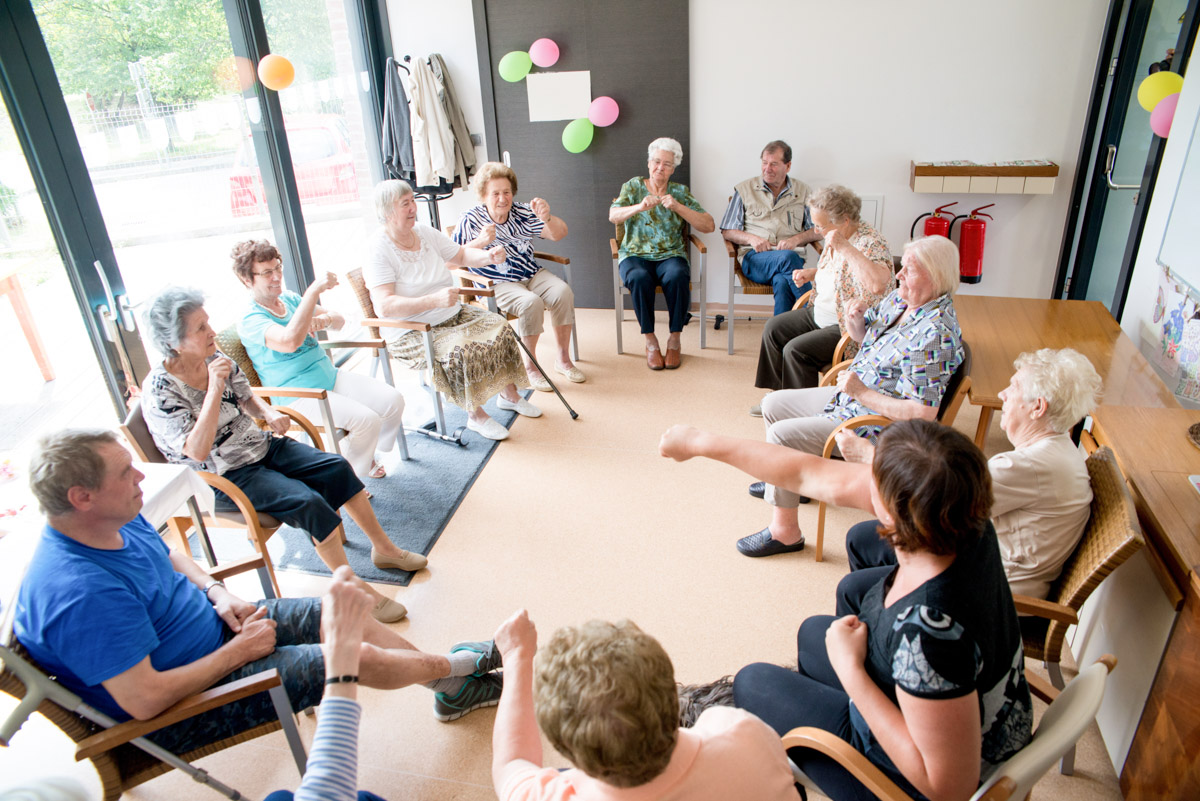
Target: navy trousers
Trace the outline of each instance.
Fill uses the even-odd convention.
[[[660,261],[655,261],[629,256],[619,263],[619,275],[622,282],[630,291],[636,316],[643,334],[654,333],[655,319],[654,311],[656,288],[661,284],[669,315],[669,333],[682,332],[690,307],[690,265],[686,259],[675,257]]]

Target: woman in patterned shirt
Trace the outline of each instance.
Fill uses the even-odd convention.
[[[674,369],[679,366],[681,357],[680,335],[690,307],[690,267],[687,256],[687,243],[683,235],[685,224],[701,233],[712,233],[716,224],[684,185],[668,181],[683,157],[681,145],[674,139],[658,138],[648,148],[648,178],[636,177],[626,182],[610,208],[609,221],[625,227],[620,246],[619,276],[631,294],[636,316],[646,341],[647,364],[651,370]],[[655,292],[658,285],[662,286],[669,314],[669,334],[664,358],[655,332]]]
[[[734,705],[757,715],[780,735],[800,726],[813,726],[837,735],[866,756],[911,797],[968,798],[990,770],[1027,744],[1032,736],[1032,703],[1025,679],[1022,638],[989,513],[993,499],[989,470],[982,454],[962,433],[928,420],[906,420],[883,431],[871,465],[829,460],[776,445],[715,435],[681,426],[666,431],[659,446],[663,455],[681,462],[698,456],[716,459],[796,493],[876,513],[880,522],[877,533],[895,548],[898,564],[879,576],[879,581],[850,600],[849,615],[808,617],[798,630],[796,669],[757,662],[740,670],[733,681]],[[831,799],[874,799],[874,795],[832,759],[805,748],[792,748],[789,757]]]
[[[535,353],[543,327],[544,312],[549,307],[556,346],[555,371],[576,383],[585,382],[585,376],[570,359],[569,347],[574,319],[574,295],[567,283],[539,265],[534,256],[533,236],[556,242],[567,235],[567,226],[563,220],[551,214],[548,202],[537,196],[528,203],[514,202],[518,181],[512,169],[499,162],[487,162],[472,179],[472,188],[481,203],[465,212],[453,235],[454,241],[467,247],[486,250],[497,244],[505,248],[506,258],[502,263],[473,268],[469,270],[493,281],[496,301],[500,311],[516,316],[516,329],[531,353]],[[528,357],[522,355],[531,386],[540,391],[550,392],[552,387]]]

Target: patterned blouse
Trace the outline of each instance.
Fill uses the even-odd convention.
[[[481,268],[471,268],[470,271],[496,281],[505,282],[525,281],[533,277],[541,268],[535,259],[532,237],[542,235],[545,225],[534,213],[529,205],[524,203],[512,203],[506,223],[494,223],[485,205],[480,204],[468,210],[461,219],[453,235],[454,242],[464,245],[480,234],[487,224],[495,225],[495,242],[487,247],[503,246],[507,254],[507,260],[501,265],[487,265]]]
[[[882,235],[869,224],[861,221],[855,233],[848,242],[871,261],[884,265],[893,276],[883,293],[875,294],[859,281],[855,272],[844,259],[837,263],[831,249],[823,248],[817,267],[818,271],[829,268],[836,271],[835,283],[836,307],[839,328],[844,334],[847,330],[844,309],[847,304],[854,300],[860,300],[867,304],[868,308],[877,306],[887,293],[895,287],[894,262],[887,242]],[[850,359],[857,353],[859,345],[851,342],[844,355]],[[817,294],[815,281],[813,300],[815,306]]]
[[[950,294],[942,295],[915,309],[902,324],[896,323],[908,307],[894,290],[877,305],[867,311],[864,320],[867,327],[861,349],[849,369],[856,373],[866,387],[898,399],[914,400],[931,407],[939,406],[949,380],[964,358],[961,332]],[[823,411],[824,415],[843,421],[861,415],[879,413],[842,392],[838,392]],[[879,426],[865,427],[872,439],[879,434]]]
[[[619,248],[620,260],[632,256],[652,261],[662,261],[676,256],[688,260],[687,244],[682,235],[685,223],[682,217],[658,205],[649,210],[635,214],[624,222],[624,236]],[[618,197],[612,204],[612,208],[625,207],[639,204],[648,194],[645,177],[634,177],[624,184]],[[700,213],[706,213],[687,187],[681,184],[668,182],[668,191],[677,201]]]

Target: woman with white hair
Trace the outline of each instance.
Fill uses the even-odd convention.
[[[1043,349],[1018,356],[1009,386],[999,394],[1003,403],[1000,425],[1015,448],[988,459],[994,498],[990,514],[997,534],[1004,570],[1013,592],[1044,599],[1079,540],[1089,519],[1092,491],[1083,454],[1070,437],[1071,428],[1094,408],[1102,382],[1088,358],[1072,349]],[[852,572],[839,587],[839,600],[857,595],[855,588],[873,584],[871,569],[896,564],[895,552],[878,534],[878,521],[869,521],[850,527],[845,545]],[[875,449],[863,440],[839,434],[838,442],[846,459],[870,463]]]
[[[472,268],[505,263],[506,249],[499,245],[487,250],[461,246],[440,231],[417,222],[417,205],[411,186],[400,180],[384,180],[375,189],[375,203],[381,228],[369,239],[363,277],[378,315],[431,324],[434,364],[427,365],[423,338],[420,332],[396,328],[382,329],[391,356],[415,369],[431,368],[434,387],[468,413],[468,428],[490,440],[505,440],[510,432],[486,413],[482,404],[498,393],[497,406],[531,418],[541,417],[542,411],[520,395],[518,388],[529,387],[515,335],[504,317],[473,305],[462,305],[451,271],[456,264]]]
[[[683,156],[681,145],[674,139],[658,138],[648,146],[648,177],[635,177],[626,182],[610,208],[609,222],[624,225],[624,235],[619,248],[621,280],[631,293],[635,313],[646,342],[647,364],[651,370],[678,369],[681,359],[680,335],[690,307],[690,271],[687,243],[683,235],[685,224],[701,233],[710,233],[716,229],[714,219],[700,205],[686,186],[669,180]],[[656,287],[662,285],[669,318],[669,334],[664,356],[654,332]]]
[[[949,380],[964,358],[961,333],[951,297],[959,285],[957,246],[942,236],[920,238],[905,245],[897,288],[870,310],[862,300],[849,303],[845,313],[848,333],[862,346],[851,365],[837,377],[836,386],[777,391],[765,396],[762,407],[768,442],[819,455],[828,436],[840,422],[860,415],[877,414],[896,420],[919,419],[934,420]],[[750,485],[750,495],[764,498],[773,508],[771,525],[738,541],[738,550],[746,556],[761,557],[798,551],[805,547],[796,509],[808,499],[760,481]],[[875,437],[878,426],[858,430]]]

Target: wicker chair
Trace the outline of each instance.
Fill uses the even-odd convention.
[[[730,264],[728,288],[728,306],[726,319],[728,323],[728,344],[727,351],[730,356],[734,353],[734,329],[735,313],[734,306],[736,296],[773,296],[773,287],[752,281],[744,275],[741,267],[740,246],[724,239],[726,251]],[[801,301],[813,291],[809,290],[793,305],[793,311],[802,307]],[[807,264],[812,254],[808,254],[805,260]],[[835,357],[834,363],[840,360]],[[806,245],[804,251],[809,250]]]
[[[232,789],[191,765],[192,761],[283,728],[300,775],[304,774],[307,759],[289,700],[277,671],[273,669],[187,697],[154,718],[117,723],[83,703],[78,697],[59,684],[38,665],[12,634],[13,603],[9,603],[0,630],[0,691],[19,701],[17,707],[0,725],[0,746],[7,746],[24,722],[35,710],[76,743],[76,760],[90,760],[98,773],[105,801],[115,801],[126,791],[176,767],[231,798],[240,797]],[[250,728],[235,735],[181,755],[173,754],[144,739],[161,728],[262,692],[269,692],[279,719]],[[262,566],[263,558],[256,557],[209,570],[210,575],[218,579]]]
[[[940,404],[936,419],[943,425],[951,426],[969,391],[971,384],[970,373],[972,356],[969,345],[963,340],[964,359],[950,378]],[[838,424],[827,438],[821,455],[825,458],[831,458],[836,445],[836,435],[839,431],[867,426],[885,427],[893,422],[890,418],[873,414],[854,417]],[[817,538],[815,548],[815,561],[823,561],[823,543],[827,506],[826,501],[819,501],[818,509]],[[832,366],[825,374],[820,386],[829,386],[835,382],[838,374],[852,364],[851,359]]]
[[[1042,620],[1022,621],[1025,657],[1043,662],[1054,688],[1060,690],[1065,686],[1060,665],[1063,645],[1068,627],[1078,623],[1078,612],[1086,600],[1104,579],[1144,545],[1135,507],[1113,452],[1109,447],[1101,447],[1087,457],[1087,465],[1093,493],[1090,519],[1078,544],[1052,585],[1047,600],[1020,595],[1013,596],[1019,614],[1034,616]],[[1073,749],[1063,757],[1062,772],[1067,775],[1073,771]]]
[[[843,362],[852,361],[859,349],[859,345],[848,332],[843,334],[836,345],[829,364],[824,367],[819,373],[823,379],[832,366]],[[811,304],[815,295],[815,290],[811,289],[800,296],[792,307],[793,312]]]
[[[694,271],[690,284],[692,295],[699,295],[700,348],[706,348],[706,333],[705,324],[707,317],[706,282],[706,260],[707,248],[701,240],[690,232],[690,227],[685,223],[683,229],[683,241],[692,245],[699,254],[699,267],[698,274]],[[617,349],[618,354],[623,353],[623,343],[622,330],[624,319],[624,296],[631,293],[622,283],[619,272],[619,245],[624,239],[624,223],[616,223],[615,228],[615,237],[610,240],[610,249],[613,267],[613,280]],[[662,287],[658,286],[655,291],[661,295]]]
[[[333,453],[341,455],[339,440],[345,436],[346,430],[337,426],[329,403],[327,390],[301,387],[265,387],[246,349],[234,324],[217,333],[217,345],[223,353],[236,362],[247,378],[255,394],[272,404],[272,398],[303,398],[317,400],[321,413],[321,424],[311,423],[315,429],[327,435]],[[365,348],[378,350],[386,347],[383,339],[321,341],[320,346],[328,351],[335,348]],[[404,432],[402,428],[397,437],[397,444],[402,460],[408,460],[409,456]]]
[[[1067,750],[1073,751],[1074,745],[1094,720],[1103,698],[1108,676],[1116,665],[1116,658],[1106,655],[1080,673],[1060,695],[1047,700],[1051,704],[1043,715],[1029,743],[987,775],[981,776],[981,783],[969,801],[1005,801],[1028,798],[1032,787]],[[877,797],[886,801],[910,801],[910,797],[865,756],[844,740],[827,731],[811,727],[800,727],[789,732],[781,739],[786,750],[795,747],[812,749],[831,758],[843,767]],[[820,788],[793,765],[793,772],[796,782],[820,793]]]

